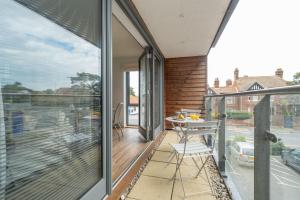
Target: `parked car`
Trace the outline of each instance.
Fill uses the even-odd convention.
[[[250,167],[254,166],[254,146],[252,143],[246,142],[235,142],[231,145],[230,150],[231,158],[235,160],[240,165],[246,166],[250,166]]]
[[[281,157],[284,163],[289,166],[293,168],[298,172],[300,173],[300,148],[298,148],[294,149],[286,150],[282,151]]]

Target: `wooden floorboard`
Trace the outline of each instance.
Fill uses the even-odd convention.
[[[116,130],[112,130],[114,131],[113,138],[113,143],[112,154],[113,152],[112,158],[113,156],[112,165],[112,180],[114,181],[123,174],[126,170],[136,159],[146,148],[148,144],[144,138],[142,137],[138,131],[138,128],[125,128],[124,131],[124,135],[119,138],[116,132]]]

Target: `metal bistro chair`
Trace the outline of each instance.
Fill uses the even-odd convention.
[[[176,169],[174,175],[172,179],[173,180],[172,195],[173,197],[174,188],[177,175],[177,172],[179,172],[179,176],[185,199],[186,195],[182,178],[180,167],[185,157],[186,158],[192,158],[193,162],[198,170],[197,174],[195,176],[197,179],[203,169],[205,171],[205,175],[209,185],[211,192],[214,194],[205,166],[210,157],[213,155],[213,151],[217,134],[219,130],[220,121],[207,121],[200,124],[198,123],[187,123],[187,129],[185,132],[185,138],[184,143],[173,144],[171,145],[176,155]],[[189,141],[188,137],[191,135],[198,135],[202,137],[209,135],[211,135],[213,141],[212,145],[209,145],[204,142],[193,141]],[[200,167],[195,158],[199,158],[203,166]],[[202,194],[209,191],[203,191]]]
[[[184,140],[184,135],[182,133],[186,131],[188,129],[184,126],[175,124],[176,123],[171,123],[172,125],[172,130],[176,133],[178,140],[179,138],[179,143],[182,143]],[[182,108],[179,113],[178,111],[177,114],[182,114],[186,117],[191,114],[196,114],[200,115],[203,114],[201,110],[197,109],[188,109]],[[175,153],[173,152],[172,151],[168,159],[166,167],[170,164],[172,159],[175,157]]]
[[[120,102],[114,110],[113,117],[113,128],[116,129],[116,132],[118,136],[119,140],[120,140],[121,136],[120,138],[119,129],[122,135],[123,137],[124,135],[124,133],[123,128],[121,124],[120,118],[122,105],[123,105],[123,102]]]
[[[200,114],[198,115],[202,114],[202,110],[196,109],[185,109],[183,108],[182,107],[181,112],[189,114]]]
[[[172,123],[172,130],[177,134],[177,138],[178,137],[180,142],[178,143],[182,142],[183,137],[182,132],[182,131],[186,131],[187,130],[186,127],[175,125],[177,124]],[[182,114],[186,117],[188,116],[186,115],[195,114],[199,114],[199,115],[201,114],[201,110],[195,109],[186,109],[182,108],[179,112],[176,113],[178,114]]]
[[[203,114],[201,110],[197,109],[188,109],[182,108],[180,112],[185,114],[186,116],[184,117],[187,117],[192,114],[196,114],[199,115]],[[176,134],[180,136],[180,132],[181,134],[182,132],[187,130],[187,128],[185,127],[177,127],[179,126],[173,128],[173,130],[174,130],[178,133]],[[181,135],[180,140],[181,142],[178,143],[181,143],[182,142],[183,138]]]

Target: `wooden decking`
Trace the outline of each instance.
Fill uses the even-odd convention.
[[[117,136],[117,134],[113,134],[114,138],[113,139],[113,156],[112,154],[113,159],[112,164],[113,168],[112,173],[112,177],[113,181],[116,181],[122,174],[136,159],[141,153],[145,150],[149,143],[147,143],[143,137],[139,133],[137,128],[125,128],[124,135],[119,139]]]

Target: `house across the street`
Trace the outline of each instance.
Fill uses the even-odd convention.
[[[214,86],[208,88],[208,95],[225,94],[243,92],[247,91],[267,89],[288,86],[287,81],[283,79],[283,69],[279,68],[275,71],[274,75],[264,76],[246,76],[248,75],[240,76],[239,74],[239,70],[237,67],[234,71],[234,77],[233,81],[230,79],[226,80],[226,86],[220,86],[220,81],[217,77],[214,82]],[[289,128],[296,127],[300,127],[299,119],[300,117],[300,96],[296,95],[289,95],[287,96],[274,96],[272,100],[273,100],[272,112],[272,125],[279,126],[283,126]],[[226,107],[228,116],[230,119],[230,113],[235,112],[243,112],[243,114],[249,113],[249,120],[242,120],[236,121],[233,123],[246,124],[252,124],[253,120],[250,119],[253,114],[254,106],[260,101],[263,96],[259,95],[249,95],[251,96],[226,97]]]

